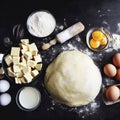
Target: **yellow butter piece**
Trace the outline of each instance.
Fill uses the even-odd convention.
[[[20,57],[18,57],[14,56],[13,59],[13,64],[18,64],[20,61]]]
[[[8,74],[10,77],[15,77],[14,72],[13,72],[11,67],[9,67],[7,68]]]
[[[27,63],[27,62],[24,56],[22,54],[21,58],[21,62],[25,64]]]
[[[27,51],[28,51],[28,45],[21,44],[22,50]]]
[[[38,55],[34,56],[34,59],[36,63],[42,62],[42,58],[41,58],[40,54],[36,54]]]
[[[25,80],[26,78],[27,83],[30,83],[32,81],[33,77],[30,73],[28,73],[24,75]]]
[[[24,77],[21,77],[20,79],[22,83],[26,83],[27,82]]]
[[[1,75],[5,73],[4,72],[3,67],[0,68],[0,73]]]
[[[25,45],[29,44],[29,39],[21,39],[21,43],[25,44]]]
[[[14,66],[13,64],[13,72],[16,72],[14,73],[19,72],[21,71],[21,70],[19,66],[15,64]]]
[[[15,80],[16,84],[22,84],[22,82],[20,78],[15,77]]]
[[[29,50],[32,54],[33,55],[37,55],[38,54],[38,50],[36,45],[37,44],[33,43],[29,45]]]
[[[36,69],[34,70],[32,70],[31,73],[33,77],[37,76],[39,73]]]
[[[42,63],[38,64],[36,64],[35,67],[39,72],[42,68]]]
[[[8,55],[4,57],[6,58],[4,58],[7,65],[10,66],[11,65],[13,61],[12,56],[8,54]]]
[[[11,50],[11,56],[20,56],[20,47],[12,47]]]
[[[24,57],[27,59],[32,59],[32,53],[28,51],[24,53]]]
[[[16,72],[15,75],[15,76],[19,78],[23,76],[23,74],[20,70],[20,72]]]
[[[22,70],[23,74],[26,74],[31,72],[31,67],[23,67]]]
[[[36,64],[37,63],[33,60],[28,60],[27,63],[28,66],[34,68]]]

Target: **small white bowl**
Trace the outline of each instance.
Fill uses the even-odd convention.
[[[36,88],[31,86],[25,86],[27,87],[23,87],[20,89],[19,90],[16,95],[16,102],[19,108],[24,111],[32,111],[36,109],[38,109],[36,108],[40,105],[41,99],[41,95],[40,91]]]
[[[40,10],[42,11],[35,11],[30,14],[27,19],[27,28],[30,34],[36,37],[37,37],[41,38],[46,37],[53,33],[53,32],[55,29],[56,25],[56,21],[54,17],[49,11],[45,10]]]

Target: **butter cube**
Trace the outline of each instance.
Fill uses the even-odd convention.
[[[37,47],[35,43],[33,43],[29,45],[29,50],[32,54],[33,55],[37,55],[38,51]]]
[[[22,83],[26,83],[27,82],[24,77],[21,77],[20,79]]]
[[[0,73],[1,75],[5,73],[4,72],[3,67],[0,68]]]
[[[25,80],[26,78],[27,83],[30,83],[32,81],[33,77],[30,73],[28,73],[24,75]]]
[[[31,67],[23,67],[22,71],[24,75],[25,74],[32,72],[31,71]]]
[[[13,71],[16,72],[20,72],[21,70],[19,66],[15,64],[14,66],[13,64]]]
[[[21,68],[26,67],[27,64],[25,62],[21,62],[15,65],[19,66],[20,69],[23,69]]]
[[[38,64],[36,64],[35,67],[39,72],[42,68],[42,63]]]
[[[36,76],[40,73],[36,70],[32,70],[31,73],[34,78]]]
[[[20,61],[20,57],[18,57],[14,56],[13,59],[13,64],[18,64]]]
[[[18,78],[23,76],[23,74],[20,70],[20,72],[15,73],[15,76]]]
[[[7,65],[10,66],[11,65],[13,61],[12,56],[8,54],[8,55],[4,57],[6,58],[4,58]]]
[[[18,84],[22,84],[22,82],[20,78],[15,77],[15,83]]]
[[[11,67],[9,67],[7,68],[8,74],[10,77],[14,77],[15,76],[13,71]]]
[[[21,44],[21,46],[24,51],[28,51],[28,45]]]
[[[34,56],[34,59],[36,63],[42,62],[42,58],[41,58],[40,54],[36,54],[38,55]]]
[[[24,56],[22,54],[21,59],[21,63],[22,61],[25,65],[27,62]]]
[[[11,56],[20,56],[20,47],[12,47],[11,50]]]
[[[15,83],[18,84],[19,84],[19,81],[17,77],[15,77]]]
[[[36,64],[37,63],[33,60],[28,60],[27,63],[28,66],[34,68]]]
[[[29,39],[21,39],[21,43],[25,44],[25,45],[29,44]]]
[[[25,54],[26,51],[22,49],[21,52],[23,54]]]
[[[28,51],[24,53],[25,58],[28,59],[32,59],[32,53]]]

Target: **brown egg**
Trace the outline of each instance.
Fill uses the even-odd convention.
[[[112,58],[113,62],[113,63],[116,67],[120,67],[120,53],[117,53],[113,56],[113,60]]]
[[[106,99],[109,101],[114,101],[118,100],[118,99],[120,96],[120,91],[118,87],[114,85],[110,86],[106,89],[105,93],[106,97]]]
[[[112,64],[106,64],[103,69],[104,72],[106,76],[110,77],[110,78],[115,76],[117,72],[117,71],[116,67]]]
[[[120,81],[120,67],[118,70],[117,68],[117,73],[115,77],[116,80]]]

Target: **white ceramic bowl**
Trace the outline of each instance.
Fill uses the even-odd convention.
[[[56,25],[56,21],[54,17],[49,11],[45,10],[40,10],[42,11],[37,11],[33,12],[28,16],[27,21],[27,28],[30,34],[32,35],[40,38],[50,36],[48,35],[52,34],[55,29]]]
[[[41,95],[40,91],[36,88],[31,86],[27,86],[25,87],[21,87],[23,88],[19,89],[16,95],[16,102],[19,108],[24,111],[32,111],[36,109],[38,109],[36,108],[40,105],[41,99]]]

